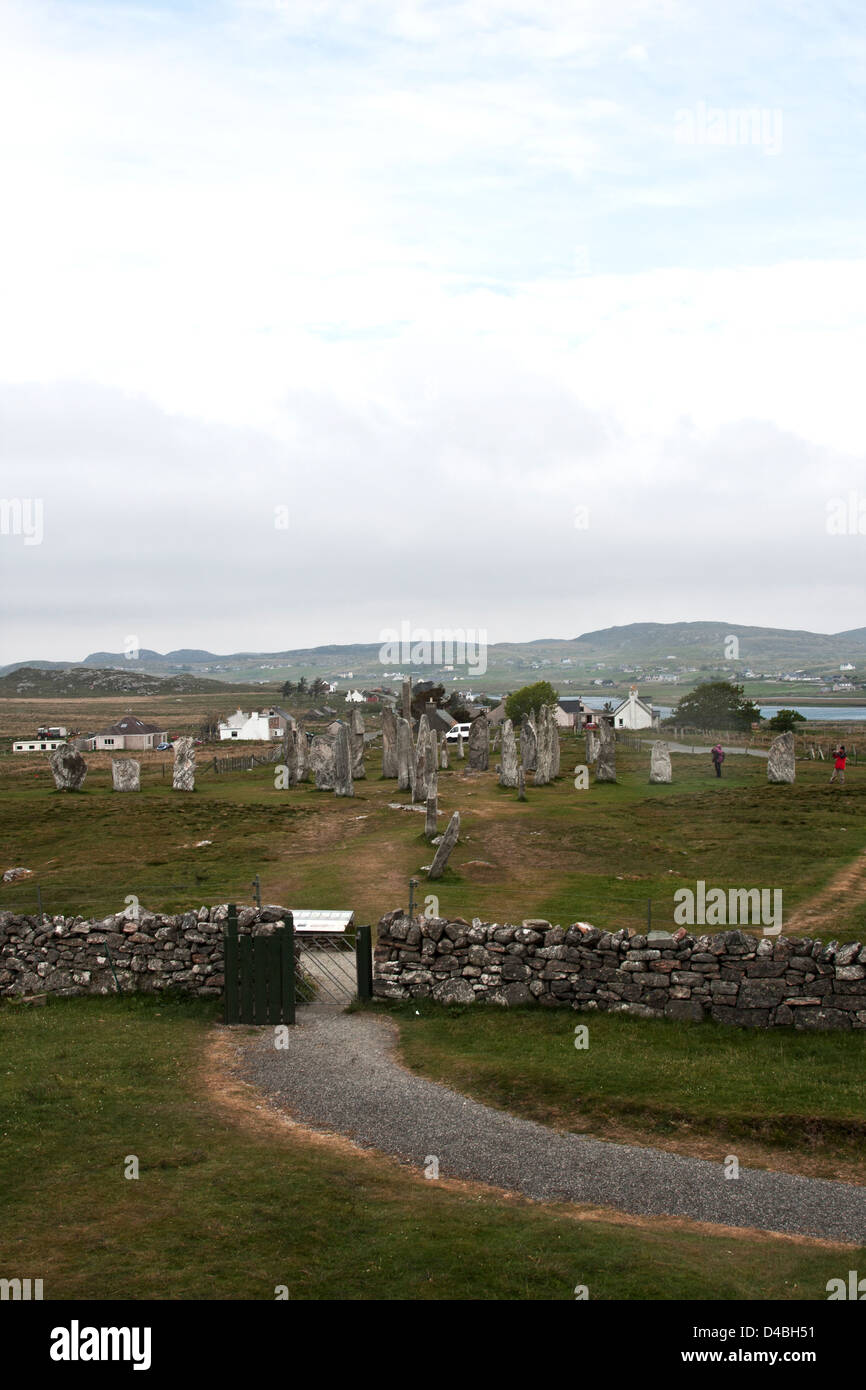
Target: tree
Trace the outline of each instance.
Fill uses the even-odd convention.
[[[724,681],[702,683],[680,700],[667,723],[687,726],[699,729],[748,729],[753,722],[758,722],[760,718],[759,709],[753,702],[744,698],[743,687]]]
[[[548,681],[539,681],[509,694],[505,702],[505,715],[515,724],[519,724],[524,714],[530,714],[543,705],[555,705],[559,695]]]
[[[329,683],[320,677],[316,677],[313,681],[310,689],[312,696],[317,697],[329,690]]]
[[[805,722],[805,716],[793,709],[780,709],[768,722],[768,727],[775,732],[779,733],[791,731],[797,722]]]
[[[286,697],[290,696],[296,692],[296,685],[290,680],[286,680],[282,687],[282,695]]]
[[[305,676],[301,676],[297,684],[297,691],[300,695],[306,693],[307,689],[307,681]]]

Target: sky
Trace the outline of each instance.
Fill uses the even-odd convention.
[[[866,14],[859,5],[788,0],[331,0],[0,0],[0,661],[81,659],[95,649],[203,647],[221,653],[379,640],[386,629],[483,631],[490,642],[562,637],[627,622],[709,620],[831,632],[862,626],[866,515],[866,246]]]

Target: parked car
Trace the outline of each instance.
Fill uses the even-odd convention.
[[[445,735],[445,742],[457,743],[462,736],[464,742],[468,739],[471,726],[471,723],[456,723],[449,729]]]
[[[157,751],[165,751],[170,750],[172,746],[171,743],[162,743],[157,746]]]

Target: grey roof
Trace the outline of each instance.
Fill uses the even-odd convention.
[[[100,732],[96,737],[102,737],[112,735],[119,735],[134,736],[165,732],[164,728],[160,728],[158,725],[145,723],[132,715],[126,715],[114,725]]]

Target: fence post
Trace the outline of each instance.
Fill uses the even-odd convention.
[[[282,1011],[282,1022],[295,1025],[296,1018],[295,934],[292,915],[290,913],[280,934],[281,943]]]
[[[225,1001],[224,1020],[227,1025],[239,1022],[238,938],[237,906],[229,903],[227,922],[224,937],[224,989]]]
[[[372,944],[371,927],[367,925],[362,925],[357,928],[356,941],[356,965],[358,992],[358,999],[367,1001],[372,999]]]

